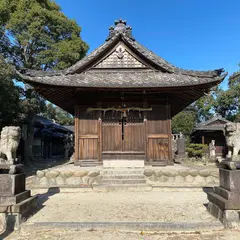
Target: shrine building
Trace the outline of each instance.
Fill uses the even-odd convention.
[[[115,22],[115,26],[110,28],[109,35],[104,43],[90,54],[66,70],[54,72],[28,71],[19,74],[23,81],[33,86],[37,92],[49,101],[75,116],[75,150],[74,157],[76,166],[83,161],[93,161],[100,163],[106,160],[140,160],[149,165],[173,165],[172,152],[172,141],[171,118],[190,104],[208,92],[214,86],[220,83],[225,77],[223,69],[208,71],[199,71],[187,70],[176,67],[152,52],[136,41],[132,34],[132,28],[126,25],[126,21],[119,20]]]

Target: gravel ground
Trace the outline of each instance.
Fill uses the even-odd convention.
[[[118,240],[122,239],[165,240],[240,240],[240,232],[234,231],[224,231],[198,232],[185,234],[137,232],[112,231],[96,230],[93,229],[89,231],[84,230],[80,231],[76,231],[76,229],[58,229],[44,228],[40,229],[36,228],[30,224],[45,222],[61,222],[65,223],[72,222],[150,222],[189,223],[206,223],[210,225],[218,222],[206,210],[205,205],[208,201],[206,195],[203,191],[181,191],[172,189],[172,191],[140,192],[117,192],[99,193],[91,191],[73,192],[52,192],[39,195],[39,204],[42,205],[41,209],[23,225],[21,232],[15,232],[3,239],[12,240],[37,240],[48,239],[53,240],[57,239],[66,240],[70,239],[72,240],[79,239],[84,240],[111,239]]]
[[[159,192],[104,192],[101,193],[85,191],[81,192],[48,193],[39,195],[39,203],[42,207],[33,217],[29,219],[28,223],[41,222],[126,222],[195,222],[206,222],[213,223],[217,221],[207,212],[205,205],[208,202],[206,194],[202,191],[196,192]]]

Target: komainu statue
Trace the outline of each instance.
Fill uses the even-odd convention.
[[[231,123],[227,123],[225,127],[225,135],[226,141],[228,148],[228,155],[229,159],[231,156],[233,160],[237,160],[239,151],[240,151],[240,123],[233,123],[229,122]]]
[[[14,162],[16,158],[16,153],[19,143],[21,135],[20,127],[8,126],[10,127],[4,127],[1,132],[0,145],[0,157],[3,155],[5,158],[6,159],[4,163],[9,164],[14,164]]]

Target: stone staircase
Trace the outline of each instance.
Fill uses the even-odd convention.
[[[144,168],[127,168],[119,167],[117,168],[104,168],[101,172],[100,176],[99,177],[99,184],[93,186],[94,190],[101,191],[149,191],[153,189],[150,185],[146,184],[146,180],[143,174]]]
[[[75,166],[86,167],[94,167],[102,165],[102,164],[103,163],[96,160],[81,160],[76,162],[75,161]]]

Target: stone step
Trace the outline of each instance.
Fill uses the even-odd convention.
[[[153,162],[150,164],[154,167],[158,167],[167,166],[167,163],[165,162]]]
[[[215,231],[223,230],[223,225],[218,221],[213,222],[211,223],[202,221],[194,222],[152,222],[146,221],[144,222],[41,222],[27,223],[22,226],[22,231],[25,232],[30,232],[30,231],[34,232],[37,230],[53,231],[60,230],[76,231],[85,230],[91,230],[100,231],[104,230],[123,231],[136,231],[140,232],[144,230],[145,231],[170,232],[170,233],[174,232],[178,233],[180,232],[184,232]],[[137,239],[145,239],[144,236]],[[191,236],[188,237],[191,239]]]
[[[106,168],[112,167],[113,168],[144,168],[144,160],[117,160],[111,159],[113,160],[103,160],[103,167]]]
[[[106,180],[100,180],[100,184],[108,185],[117,184],[142,184],[146,183],[146,180],[144,179],[141,180],[137,179],[108,179]]]
[[[148,184],[144,183],[145,184],[110,184],[112,185],[106,184],[93,184],[92,187],[94,191],[101,192],[118,191],[124,191],[137,192],[152,191],[152,186]]]
[[[136,169],[132,168],[126,169],[119,168],[115,169],[109,168],[110,169],[106,169],[102,170],[102,174],[105,175],[103,174],[116,175],[126,175],[139,174],[143,174],[144,170],[145,169]]]
[[[141,174],[142,175],[138,174],[139,175],[134,174],[132,175],[101,175],[99,178],[103,180],[114,179],[145,179],[145,177]]]
[[[102,165],[102,162],[91,160],[87,161],[89,160],[81,160],[83,161],[78,161],[77,165],[79,165],[81,167],[94,167]]]

